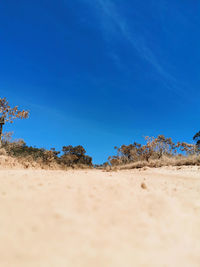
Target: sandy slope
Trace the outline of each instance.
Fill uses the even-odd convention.
[[[0,170],[0,267],[7,267],[127,267],[141,266],[156,267],[187,267],[200,266],[200,170],[194,167],[181,170],[166,168],[142,171],[125,171],[109,173],[98,171],[72,171],[66,172],[58,171]],[[141,182],[145,182],[147,189],[141,189]]]

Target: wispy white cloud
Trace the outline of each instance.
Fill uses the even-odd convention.
[[[175,77],[167,71],[165,67],[156,56],[148,45],[145,34],[144,32],[140,33],[138,29],[134,28],[134,24],[131,24],[131,28],[126,18],[121,13],[118,9],[117,5],[111,0],[82,0],[89,4],[94,8],[97,16],[98,16],[100,23],[101,29],[105,39],[109,42],[113,37],[113,36],[117,37],[126,42],[128,42],[141,58],[147,62],[156,72],[159,76],[159,78],[164,84],[166,89],[171,91],[179,95],[183,95],[183,89]],[[118,56],[115,53],[113,57],[118,67],[120,61]]]

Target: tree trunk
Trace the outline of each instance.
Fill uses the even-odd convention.
[[[0,124],[0,149],[2,146],[2,136],[3,130],[3,126],[4,125]]]

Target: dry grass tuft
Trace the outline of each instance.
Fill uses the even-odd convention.
[[[200,166],[200,155],[183,156],[179,156],[181,155],[173,157],[168,157],[164,156],[160,159],[151,160],[147,161],[140,161],[127,164],[118,166],[111,167],[111,169],[114,168],[120,170],[137,169],[141,169],[146,170],[147,168],[148,167],[153,168],[157,168],[165,166],[175,166],[179,167],[184,166]]]

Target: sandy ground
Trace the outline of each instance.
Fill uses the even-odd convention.
[[[138,267],[142,266],[153,267],[200,267],[200,171],[197,167],[189,168],[179,169],[175,168],[149,169],[142,171],[136,170],[115,172],[89,171],[71,171],[67,172],[57,171],[12,170],[0,170],[0,267],[7,267]],[[146,185],[146,190],[141,187],[142,183]]]

